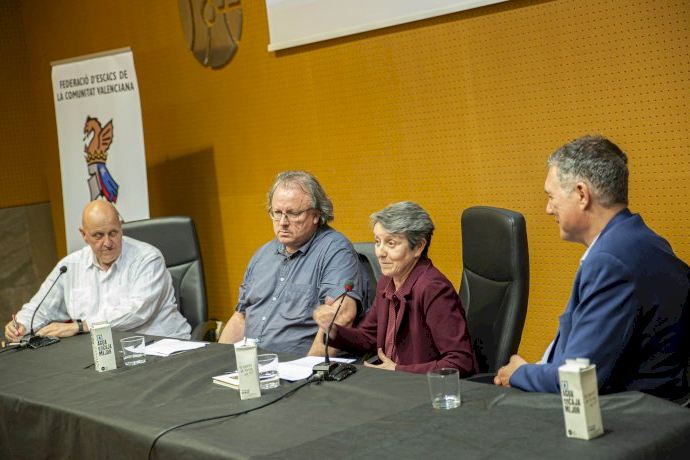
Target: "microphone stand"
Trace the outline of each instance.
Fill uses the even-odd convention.
[[[60,338],[49,336],[42,336],[34,335],[33,323],[37,312],[61,276],[67,271],[67,267],[63,265],[60,267],[59,272],[60,272],[49,288],[44,296],[38,304],[31,318],[29,335],[28,333],[22,337],[20,342],[22,347],[39,348],[59,342]]]
[[[348,291],[349,292],[353,289],[349,283],[346,287],[346,292],[342,294],[341,298],[333,318],[326,331],[325,342],[325,357],[324,362],[314,365],[313,370],[314,374],[322,380],[331,381],[340,381],[357,371],[356,367],[348,363],[331,362],[328,352],[328,344],[331,330]]]

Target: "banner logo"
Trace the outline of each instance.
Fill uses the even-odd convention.
[[[83,208],[90,200],[103,199],[116,205],[119,212],[124,220],[131,221],[149,218],[149,200],[143,126],[137,78],[132,52],[128,47],[84,56],[72,57],[52,63],[51,75],[55,105],[55,115],[59,149],[65,232],[68,253],[84,247],[84,240],[78,229]]]
[[[113,139],[113,125],[112,120],[108,121],[105,126],[102,126],[99,120],[94,117],[87,116],[84,126],[84,151],[89,177],[87,181],[91,196],[91,201],[101,197],[112,203],[117,203],[119,185],[113,178],[107,168],[106,164],[108,156],[108,151]]]

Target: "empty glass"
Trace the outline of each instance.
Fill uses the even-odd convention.
[[[145,363],[146,362],[145,347],[145,336],[131,336],[120,340],[123,354],[123,358],[125,366],[133,366]]]
[[[262,390],[275,388],[280,386],[278,367],[279,361],[277,354],[262,354],[257,356],[259,372],[260,388]]]
[[[449,368],[443,368],[428,372],[427,375],[432,405],[435,409],[452,409],[461,405],[459,385],[459,375],[457,369]]]

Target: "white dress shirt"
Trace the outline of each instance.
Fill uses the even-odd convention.
[[[38,311],[34,320],[34,332],[51,322],[78,319],[85,320],[89,325],[104,321],[109,323],[113,330],[137,332],[144,334],[189,339],[191,326],[177,309],[171,275],[166,268],[163,256],[158,249],[146,243],[123,236],[122,253],[106,272],[101,269],[91,248],[87,246],[63,258],[52,271],[34,296],[17,314],[17,319],[29,332],[31,317],[38,304],[60,273],[60,267],[64,266],[68,269],[60,278],[48,295]]]
[[[536,364],[545,364],[549,362],[556,339],[554,338],[547,347],[542,357]],[[595,236],[595,237],[587,248],[585,252],[580,259],[580,266],[588,255],[591,249],[599,238],[600,233]]]

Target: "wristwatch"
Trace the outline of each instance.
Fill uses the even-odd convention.
[[[76,319],[75,322],[77,323],[78,327],[78,334],[82,334],[84,332],[83,321],[80,319]]]

